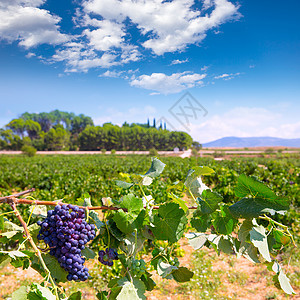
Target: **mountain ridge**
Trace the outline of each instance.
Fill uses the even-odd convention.
[[[232,136],[230,137],[224,137],[207,143],[203,143],[203,147],[235,147],[239,148],[248,147],[269,147],[267,146],[273,147],[277,146],[290,147],[300,147],[300,138],[294,139],[288,139],[272,137],[238,137]]]

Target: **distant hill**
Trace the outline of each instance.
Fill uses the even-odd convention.
[[[225,137],[208,143],[204,143],[202,147],[242,147],[240,148],[247,147],[262,147],[273,146],[294,147],[300,147],[300,138],[296,139],[287,139],[271,137],[246,137],[242,138],[238,137]]]

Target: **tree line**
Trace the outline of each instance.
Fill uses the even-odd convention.
[[[133,151],[154,149],[159,150],[173,150],[176,146],[180,149],[189,148],[193,143],[191,136],[184,132],[167,130],[165,125],[160,124],[158,129],[154,118],[152,127],[149,121],[144,124],[140,124],[136,123],[130,124],[126,122],[121,126],[106,123],[101,126],[95,126],[91,118],[82,114],[76,115],[72,113],[55,110],[48,113],[44,112],[40,113],[31,113],[25,112],[19,118],[11,120],[7,125],[0,129],[0,150],[19,150],[24,146],[31,146],[40,151],[47,150],[99,150],[103,149],[110,150],[118,150],[122,151],[129,150]]]

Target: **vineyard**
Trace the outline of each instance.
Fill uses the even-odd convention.
[[[273,159],[269,158],[235,158],[231,160],[217,161],[210,158],[194,158],[164,157],[152,160],[147,156],[82,155],[74,156],[51,155],[44,157],[0,156],[0,195],[5,203],[0,205],[0,272],[10,272],[10,264],[26,274],[27,268],[41,275],[38,280],[25,280],[16,286],[12,299],[82,299],[114,299],[146,299],[163,299],[168,296],[172,299],[229,299],[228,295],[222,294],[222,278],[238,278],[237,282],[242,288],[248,282],[247,272],[227,274],[225,270],[215,270],[212,261],[220,260],[227,261],[232,271],[241,259],[235,257],[244,256],[253,264],[261,262],[257,267],[268,285],[277,286],[278,290],[272,287],[271,293],[265,293],[261,299],[296,299],[300,282],[299,264],[300,256],[296,245],[299,240],[300,199],[299,185],[300,161],[292,158]],[[78,236],[84,233],[82,240],[71,237],[66,240],[67,233],[63,233],[58,245],[49,238],[49,225],[58,235],[66,229],[64,219],[69,215],[78,230]],[[36,189],[19,197],[5,197],[31,188]],[[0,290],[0,296],[5,299],[11,297],[12,292]],[[70,249],[74,247],[71,257],[64,257],[64,247]],[[20,222],[20,215],[29,234],[25,236]],[[176,295],[172,289],[171,280],[176,282]],[[164,296],[164,288],[169,287],[171,294]],[[243,299],[231,293],[230,299]],[[161,293],[155,298],[152,289]],[[43,261],[47,268],[42,269]]]

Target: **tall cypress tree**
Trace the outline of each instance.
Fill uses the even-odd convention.
[[[153,128],[156,128],[156,119],[154,117],[153,122]]]

